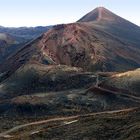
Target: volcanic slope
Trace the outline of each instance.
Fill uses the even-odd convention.
[[[9,58],[2,64],[1,68],[1,72],[7,72],[9,75],[21,66],[31,60],[34,61],[38,61],[41,63],[50,64],[62,64],[72,66],[81,67],[88,71],[122,71],[136,68],[140,67],[140,49],[138,45],[140,41],[139,39],[140,33],[140,28],[124,19],[114,14],[108,10],[104,8],[97,8],[85,16],[77,23],[68,24],[64,25],[59,25],[55,26],[50,30],[35,40],[26,45],[21,49],[14,55]],[[120,28],[121,32],[117,29]],[[131,40],[131,44],[129,41],[126,40]],[[124,28],[124,26],[130,28]],[[134,32],[135,34],[136,37],[134,37]]]
[[[92,11],[82,18],[76,23],[55,26],[50,30],[31,42],[26,45],[15,54],[8,58],[1,66],[0,72],[10,76],[12,73],[22,65],[26,63],[31,60],[36,61],[47,64],[63,64],[71,66],[81,67],[86,70],[91,71],[123,71],[132,69],[140,67],[140,46],[139,48],[140,42],[139,38],[140,34],[140,28],[132,23],[116,15],[103,7],[99,7]]]
[[[6,33],[0,33],[0,63],[3,61],[6,56],[12,52],[11,49],[13,45],[17,45],[15,44],[17,43],[13,36],[10,35]]]
[[[84,139],[91,140],[109,140],[107,139],[116,140],[139,140],[140,136],[140,131],[139,127],[140,123],[140,109],[126,109],[128,110],[114,111],[114,112],[109,111],[102,113],[95,113],[87,115],[63,118],[58,118],[46,121],[46,123],[44,120],[44,123],[40,121],[40,125],[38,122],[34,122],[31,127],[31,125],[27,124],[20,127],[20,126],[15,127],[6,132],[5,133],[5,137],[7,133],[7,136],[12,137],[12,139],[17,140],[21,138],[33,140],[39,140],[39,139],[43,140],[50,139],[48,140],[53,140],[57,138],[57,140],[67,139],[68,140],[79,140]],[[17,128],[19,127],[20,129]]]
[[[22,66],[17,71],[4,81],[0,84],[0,92],[6,94],[4,94],[7,98],[11,96],[12,97],[19,95],[31,94],[39,92],[50,91],[58,91],[72,89],[79,88],[83,88],[89,85],[88,87],[94,83],[96,82],[96,76],[92,75],[94,74],[89,72],[84,72],[81,68],[71,67],[69,67],[65,65],[49,65],[49,66],[38,63],[33,62]],[[2,93],[0,96],[2,97]]]
[[[123,42],[117,38],[106,32],[89,23],[72,23],[74,24],[60,25],[56,26],[41,36],[37,39],[26,45],[21,49],[14,55],[8,58],[1,66],[0,73],[6,73],[6,75],[10,75],[12,73],[21,66],[26,63],[30,61],[37,61],[44,64],[62,64],[72,66],[80,67],[88,71],[122,71],[136,68],[140,67],[140,48],[132,46]]]
[[[121,17],[113,13],[107,9],[103,7],[99,7],[95,9],[87,14],[79,20],[77,21],[80,22],[87,22],[93,24],[100,29],[104,30],[105,31],[110,33],[120,39],[124,41],[134,45],[138,47],[140,46],[140,37],[139,39],[140,33],[140,27]]]
[[[107,78],[108,79],[100,83],[100,86],[103,87],[107,89],[113,90],[117,92],[127,93],[128,94],[138,97],[140,100],[139,96],[140,98],[140,69],[136,69],[136,70],[124,72],[122,73],[113,74],[113,75]]]
[[[43,64],[31,62],[21,67],[13,74],[5,80],[0,84],[0,112],[1,116],[5,115],[12,116],[30,116],[30,115],[34,116],[57,115],[68,115],[86,113],[99,111],[119,109],[139,106],[140,102],[130,97],[124,97],[119,94],[119,95],[103,91],[88,89],[91,87],[95,86],[97,81],[96,75],[91,72],[84,72],[81,68],[71,67],[64,65],[43,65]]]
[[[0,26],[0,64],[4,62],[7,58],[14,54],[26,44],[28,44],[26,43],[34,39],[35,39],[43,33],[47,32],[51,27],[50,26],[48,27],[36,27],[32,28],[34,27],[27,28],[27,27],[14,28],[6,27],[8,28]]]

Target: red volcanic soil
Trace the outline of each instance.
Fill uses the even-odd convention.
[[[56,26],[51,30],[43,35],[42,39],[39,42],[39,43],[38,47],[40,47],[44,54],[48,56],[50,58],[57,64],[65,64],[70,66],[74,66],[81,67],[86,70],[93,71],[116,71],[138,67],[140,64],[138,60],[140,59],[139,52],[140,54],[140,49],[132,47],[127,44],[124,43],[110,34],[103,31],[97,28],[89,23],[72,23],[74,24],[60,25]]]
[[[105,32],[98,29],[92,25],[87,23],[72,23],[74,24],[60,25],[54,27],[54,28],[24,47],[6,61],[5,64],[1,66],[1,71],[15,70],[23,64],[27,63],[29,61],[37,61],[41,63],[52,64],[63,64],[71,66],[81,67],[86,70],[91,71],[117,71],[131,69],[135,68],[140,66],[140,62],[137,60],[140,60],[140,49],[129,46],[113,36]]]

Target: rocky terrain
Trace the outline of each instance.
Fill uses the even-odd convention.
[[[120,17],[108,10],[102,7],[98,7],[74,23],[58,25],[53,26],[50,30],[44,33],[43,34],[45,27],[9,29],[4,28],[7,33],[31,40],[30,41],[17,47],[13,46],[15,48],[14,52],[9,51],[9,54],[5,58],[0,65],[0,139],[19,140],[17,139],[42,140],[64,140],[62,139],[71,140],[73,139],[78,140],[92,140],[136,140],[140,139],[140,117],[140,94],[140,46],[140,28],[132,23]],[[1,36],[0,45],[4,48],[7,43],[6,40],[11,41],[2,32]],[[0,26],[0,31],[4,29]]]
[[[122,73],[115,74],[111,76],[106,80],[100,84],[100,86],[106,88],[119,92],[121,92],[136,96],[137,97],[139,97],[140,95],[139,96],[140,86],[140,69],[136,69],[136,70],[124,72]]]

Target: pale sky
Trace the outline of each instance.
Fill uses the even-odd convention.
[[[108,9],[122,17],[127,19],[132,22],[140,26],[140,0],[0,0],[0,25],[3,26],[11,27],[30,26],[42,26],[58,24],[63,23],[69,23],[74,22],[81,18],[83,16],[97,7],[102,6]]]

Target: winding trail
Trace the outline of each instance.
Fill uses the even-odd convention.
[[[118,92],[107,89],[99,86],[100,82],[101,83],[99,79],[99,75],[97,73],[96,78],[96,83],[94,87],[95,88],[100,91],[105,92],[111,93],[111,94],[123,96],[130,99],[135,100],[135,101],[140,103],[140,97],[139,97],[132,95]],[[87,89],[90,90],[90,89],[91,88]]]
[[[38,121],[33,122],[20,125],[14,127],[6,131],[0,133],[0,138],[10,138],[15,137],[10,134],[14,132],[15,132],[22,128],[22,129],[29,126],[37,125],[46,124],[51,122],[60,121],[64,121],[64,123],[68,125],[70,124],[78,121],[80,117],[85,117],[104,114],[109,114],[118,113],[132,111],[138,108],[139,107],[134,107],[132,108],[122,109],[120,110],[106,111],[94,113],[91,113],[82,115],[78,115],[66,117],[58,117],[50,119]],[[99,77],[97,74],[96,85],[93,87],[100,91],[105,92],[106,92],[117,95],[125,96],[127,98],[133,99],[137,101],[138,102],[140,102],[140,97],[136,97],[132,95],[124,94],[109,90],[110,89],[105,89],[97,85],[99,85]],[[36,132],[32,132],[34,133],[38,133],[38,131]],[[70,122],[65,122],[67,121],[72,121]],[[77,120],[72,120],[75,119]]]
[[[67,117],[59,117],[46,120],[38,121],[33,122],[21,125],[19,125],[8,130],[4,132],[0,133],[0,137],[2,138],[2,137],[4,138],[13,137],[13,136],[9,134],[17,131],[19,130],[19,129],[34,125],[38,125],[52,122],[57,121],[67,121],[71,119],[75,119],[77,120],[81,117],[85,117],[97,115],[106,114],[118,113],[123,112],[132,111],[138,108],[136,106],[135,108],[131,108],[119,110],[108,111],[93,113],[91,113],[83,115],[79,115]]]
[[[103,92],[107,92],[113,94],[127,97],[127,98],[135,100],[135,101],[140,103],[140,97],[135,96],[128,94],[121,93],[117,92],[107,89],[97,86],[95,86],[95,88]]]

